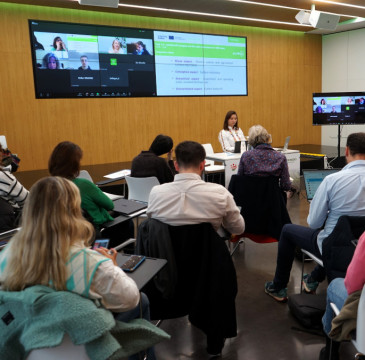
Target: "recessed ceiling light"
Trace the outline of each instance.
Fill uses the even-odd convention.
[[[260,19],[256,18],[252,18],[236,16],[216,14],[210,13],[197,12],[184,10],[173,9],[154,7],[136,5],[124,4],[119,3],[119,7],[125,7],[142,9],[167,12],[178,13],[189,14],[203,16],[223,18],[233,19],[258,22],[282,24],[294,26],[311,27],[310,25],[301,24],[297,23],[280,21]]]
[[[336,2],[327,0],[313,0],[317,2],[327,3],[327,4],[343,6],[355,8],[361,9],[365,9],[365,6],[355,5],[340,2]]]
[[[291,10],[302,10],[307,11],[310,9],[304,9],[273,4],[265,3],[261,3],[253,1],[243,0],[227,0],[229,1],[243,3],[251,4],[259,6],[265,6],[277,8],[281,8]],[[315,0],[313,1],[328,3],[332,4],[348,6],[361,8],[365,10],[365,6],[358,6],[340,3],[331,1],[323,0]],[[345,17],[357,18],[358,16],[344,14],[325,12],[333,15],[337,15]]]

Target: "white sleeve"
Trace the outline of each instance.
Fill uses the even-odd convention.
[[[133,279],[126,275],[124,271],[117,266],[114,265],[112,261],[104,261],[98,267],[93,279],[90,290],[90,297],[93,298],[99,299],[105,308],[115,312],[122,312],[130,310],[134,308],[138,305],[140,297],[139,291],[137,286]]]
[[[234,200],[232,195],[228,192],[227,196],[226,213],[223,219],[222,226],[231,233],[234,234],[241,234],[244,232],[245,228],[245,223],[243,218]]]
[[[219,134],[218,138],[221,144],[223,152],[233,152],[234,150],[234,146],[231,145],[229,139],[230,141],[230,136],[231,136],[229,132],[225,130],[221,130]]]

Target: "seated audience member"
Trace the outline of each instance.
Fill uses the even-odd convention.
[[[238,175],[273,176],[279,177],[280,181],[280,186],[283,191],[289,191],[291,188],[291,184],[288,167],[287,160],[284,154],[274,150],[271,146],[271,136],[267,131],[267,130],[260,125],[254,125],[249,130],[249,138],[248,143],[255,149],[242,154],[238,170]]]
[[[205,165],[205,151],[202,145],[196,142],[190,141],[184,141],[177,146],[175,150],[176,158],[175,164],[176,170],[180,173],[175,175],[174,182],[156,186],[152,190],[150,194],[147,215],[152,218],[159,220],[169,225],[182,225],[197,224],[206,222],[211,223],[214,229],[218,230],[221,225],[228,231],[235,234],[241,234],[244,230],[245,225],[244,220],[234,201],[233,197],[226,188],[218,184],[205,182],[200,178]]]
[[[133,159],[131,167],[131,177],[146,177],[155,176],[159,180],[160,184],[173,181],[176,172],[172,157],[173,140],[168,136],[160,134],[156,136],[148,151],[143,151]],[[167,153],[167,161],[159,156]]]
[[[44,69],[52,69],[50,70],[57,69],[61,69],[60,63],[57,57],[52,53],[47,53],[43,58],[42,64]]]
[[[365,231],[359,240],[351,262],[348,267],[345,279],[339,278],[334,279],[329,285],[327,291],[327,305],[325,313],[322,320],[323,324],[323,328],[326,334],[326,346],[321,351],[320,356],[320,360],[335,360],[339,359],[338,353],[340,342],[332,341],[332,357],[330,358],[331,341],[328,335],[332,335],[331,328],[332,320],[334,316],[330,303],[334,303],[340,311],[345,302],[351,295],[357,298],[353,300],[358,302],[363,287],[365,283],[365,270],[364,266],[365,260]],[[348,315],[348,320],[356,324],[356,314]],[[354,328],[347,328],[346,335],[344,332],[341,336],[345,337]]]
[[[225,117],[223,128],[219,133],[218,139],[221,144],[223,152],[234,152],[235,146],[235,141],[241,141],[241,153],[246,148],[244,143],[245,139],[244,135],[242,131],[238,125],[238,117],[235,111],[228,111]]]
[[[365,216],[365,199],[363,195],[365,190],[365,133],[360,132],[348,135],[345,153],[347,164],[341,171],[327,176],[317,190],[311,203],[307,220],[309,228],[299,225],[289,224],[284,226],[279,240],[276,271],[273,281],[265,283],[265,292],[278,301],[287,301],[287,291],[286,287],[290,277],[290,273],[294,257],[294,252],[296,245],[322,259],[322,241],[330,235],[341,215],[358,216]],[[303,285],[306,292],[315,292],[319,282],[325,280],[325,270],[318,265],[310,275],[305,274]]]
[[[61,177],[48,177],[40,180],[32,187],[27,201],[25,205],[22,220],[22,227],[0,254],[0,285],[2,290],[9,291],[21,291],[28,287],[35,285],[47,286],[59,291],[70,291],[95,301],[100,301],[103,306],[113,312],[116,319],[123,321],[133,318],[138,318],[140,313],[139,301],[142,301],[143,315],[149,321],[149,304],[148,299],[143,293],[141,297],[136,283],[121,270],[116,261],[117,252],[111,249],[111,255],[104,247],[93,251],[89,247],[94,231],[92,225],[83,218],[80,205],[81,201],[78,188],[70,181]],[[152,348],[148,359],[155,359]],[[86,271],[75,271],[81,268]]]
[[[83,153],[80,147],[72,142],[65,141],[58,144],[53,151],[50,157],[48,165],[49,173],[53,176],[62,176],[74,182],[79,189],[81,197],[81,207],[86,212],[85,216],[89,217],[96,229],[100,229],[104,223],[114,220],[113,216],[108,212],[114,209],[114,202],[106,195],[93,183],[86,179],[78,178],[80,171],[80,164]],[[117,245],[123,241],[133,237],[134,234],[133,221],[127,221],[110,228],[105,231],[106,237],[110,237],[110,246],[112,247]]]
[[[21,211],[28,195],[28,191],[16,178],[11,172],[11,165],[5,167],[0,164],[0,195],[1,199],[0,206],[0,232],[6,231],[16,227],[17,225],[17,220],[20,216]],[[2,148],[0,144],[0,153],[2,152]]]

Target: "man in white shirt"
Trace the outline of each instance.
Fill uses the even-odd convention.
[[[175,167],[179,174],[176,174],[172,183],[167,183],[154,187],[150,194],[147,215],[164,223],[174,226],[196,224],[207,222],[211,223],[214,229],[217,230],[222,226],[228,231],[233,234],[240,234],[244,232],[245,226],[244,220],[234,201],[233,197],[225,187],[217,184],[204,182],[201,177],[205,164],[205,151],[202,145],[196,142],[190,141],[184,141],[177,146],[175,150],[176,158]]]
[[[294,250],[297,245],[322,259],[322,243],[330,235],[341,215],[356,216],[365,216],[365,133],[360,132],[348,135],[345,153],[347,164],[341,171],[327,176],[319,186],[311,203],[307,220],[309,227],[292,224],[285,225],[282,230],[278,246],[277,265],[273,281],[265,282],[265,292],[276,300],[282,302],[287,300],[287,285],[289,281],[291,269],[294,258]],[[315,292],[319,282],[324,280],[326,273],[324,268],[317,266],[310,275],[305,275],[303,279],[303,285],[306,292]]]

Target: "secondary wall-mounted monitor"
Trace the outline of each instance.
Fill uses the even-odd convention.
[[[313,125],[348,125],[365,124],[365,92],[338,92],[334,93],[313,93]]]
[[[29,20],[36,98],[129,97],[247,95],[247,82],[246,37],[239,37],[186,33],[167,31],[68,23],[50,22],[34,20]]]

